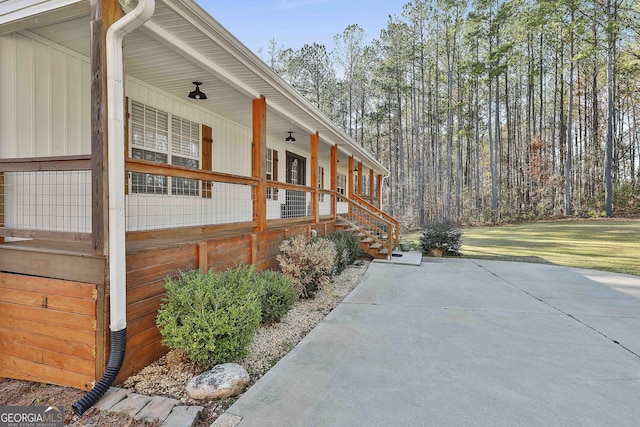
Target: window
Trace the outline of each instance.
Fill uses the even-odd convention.
[[[340,194],[345,195],[346,181],[346,176],[338,173],[337,178],[337,192]]]
[[[200,165],[200,125],[132,100],[131,107],[131,156],[134,158],[198,169]],[[170,187],[172,195],[188,195],[195,196],[199,195],[198,180],[183,178],[172,178],[154,175],[138,173],[133,173],[131,177],[131,193],[158,194],[167,194]]]
[[[277,161],[278,163],[277,151],[269,148],[267,148],[266,161],[266,180],[277,181]],[[266,196],[268,200],[277,200],[278,196],[278,188],[267,187],[267,196]]]

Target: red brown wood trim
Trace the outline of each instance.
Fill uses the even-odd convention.
[[[92,242],[91,233],[71,232],[21,229],[0,227],[0,237],[24,238],[35,239],[53,240],[75,242]]]
[[[5,224],[4,222],[5,212],[5,186],[4,175],[1,171],[0,174],[0,228],[3,228]],[[0,236],[0,244],[5,242],[4,241],[4,236]]]
[[[203,124],[202,127],[202,139],[201,143],[202,159],[202,169],[206,171],[212,171],[212,145],[213,141],[212,136],[212,128],[208,126]],[[212,185],[211,181],[202,180],[202,198],[212,198]]]
[[[198,268],[203,272],[208,272],[208,259],[207,246],[208,246],[206,242],[198,242],[197,245],[197,250]]]
[[[353,178],[354,160],[353,156],[350,156],[348,160],[348,172],[347,177],[348,177],[347,181],[348,189],[347,193],[348,197],[352,197],[354,188],[353,182]]]
[[[378,200],[378,207],[381,208],[382,206],[381,200],[382,196],[382,189],[381,191],[382,185],[382,176],[383,175],[379,174],[377,176],[377,194],[376,196]]]
[[[373,193],[374,175],[374,173],[373,169],[370,169],[369,174],[368,190],[367,194],[372,200],[374,195]]]
[[[91,154],[92,186],[92,243],[94,254],[106,254],[108,250],[108,194],[107,127],[108,119],[107,115],[106,64],[106,32],[110,25],[123,16],[123,12],[117,0],[99,0],[90,2],[90,57],[91,79]]]
[[[126,170],[132,172],[146,173],[156,175],[179,177],[194,179],[207,180],[225,183],[256,186],[259,180],[255,178],[217,172],[204,171],[185,167],[160,163],[138,159],[128,158],[125,164]]]
[[[86,170],[91,170],[91,155],[77,155],[75,156],[37,157],[8,159],[0,159],[0,172],[23,172],[46,171],[63,171]]]
[[[318,216],[318,155],[319,135],[317,131],[316,133],[311,135],[310,140],[310,150],[311,164],[310,175],[311,181],[310,186],[313,188],[311,196],[311,215],[314,219],[313,218],[313,223],[318,223]]]
[[[276,150],[272,150],[272,165],[273,169],[272,174],[272,180],[274,181],[278,181],[278,151]]]
[[[256,266],[257,266],[258,260],[258,241],[257,234],[251,232],[250,237],[250,259],[251,265]]]
[[[258,185],[256,189],[254,211],[254,220],[258,222],[254,232],[262,232],[266,231],[267,224],[266,205],[266,100],[264,96],[260,96],[260,98],[252,100],[252,177],[258,179]]]
[[[313,192],[313,187],[297,184],[293,184],[281,182],[273,182],[269,181],[269,187],[281,189],[287,189],[296,191]]]
[[[358,195],[362,195],[363,194],[362,192],[363,170],[363,166],[361,161],[359,161],[358,164],[358,176],[357,189],[357,193]]]
[[[336,193],[337,189],[337,172],[338,166],[337,162],[338,158],[338,145],[331,146],[330,157],[330,190]],[[331,216],[335,220],[337,210],[337,206],[336,204],[337,200],[335,196],[332,196]]]

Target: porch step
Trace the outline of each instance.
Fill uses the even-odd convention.
[[[345,218],[339,218],[337,225],[346,231],[354,231],[360,239],[360,244],[361,250],[374,258],[385,258],[388,251],[385,247],[386,243],[386,234],[382,234],[379,229],[360,227],[357,223]]]

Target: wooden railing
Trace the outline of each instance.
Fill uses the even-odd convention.
[[[394,224],[395,232],[395,236],[396,244],[400,243],[399,242],[399,221],[395,218],[380,209],[360,196],[355,194],[353,196],[354,200],[362,204],[380,216],[386,219]]]
[[[134,233],[156,230],[192,227],[226,226],[235,228],[254,227],[256,222],[255,193],[259,182],[258,178],[201,170],[137,159],[126,158],[125,168],[129,182],[124,190],[128,192],[126,210],[127,232]]]
[[[45,157],[10,159],[0,159],[0,240],[6,237],[91,242],[91,156],[81,156]],[[70,200],[77,200],[76,204],[72,205]]]
[[[92,198],[91,155],[78,156],[0,159],[0,244],[5,237],[69,241],[92,242]],[[202,219],[195,219],[193,224],[141,226],[134,231],[156,230],[192,226],[237,229],[256,226],[256,191],[259,185],[259,178],[196,169],[131,158],[125,158],[127,203],[134,199],[154,200],[155,205],[127,205],[127,222],[152,216],[180,198],[183,203],[211,204],[218,197],[220,203],[216,208],[226,209],[221,203],[227,203],[225,217],[212,220],[204,214]],[[354,196],[352,200],[335,191],[274,181],[267,181],[267,220],[272,224],[283,222],[310,222],[335,219],[338,214],[338,202],[346,203],[356,219],[376,236],[387,234],[386,244],[390,252],[398,243],[398,222],[361,196]],[[167,183],[163,194],[131,192],[133,174],[159,177]],[[191,193],[172,193],[171,180],[182,182],[190,180]],[[194,210],[177,205],[173,211],[176,216],[192,216]]]
[[[271,221],[306,221],[313,220],[315,216],[313,198],[314,196],[312,187],[302,185],[286,183],[274,181],[267,181],[268,200],[279,202],[272,209],[267,211],[267,219]]]
[[[339,214],[339,216],[347,219],[347,221],[352,223],[358,227],[360,232],[366,236],[387,249],[386,253],[387,257],[391,256],[392,252],[399,244],[398,238],[397,221],[388,215],[380,215],[378,208],[371,209],[368,205],[371,204],[361,202],[336,193],[337,201],[347,203],[349,207],[348,213],[343,214]]]

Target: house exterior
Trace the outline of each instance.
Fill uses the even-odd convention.
[[[108,0],[7,0],[0,2],[0,377],[34,380],[90,390],[106,371],[114,329],[126,334],[126,355],[115,380],[116,384],[166,353],[154,320],[164,293],[164,278],[186,268],[225,269],[239,263],[255,265],[258,269],[275,268],[279,243],[289,235],[316,232],[322,236],[341,226],[361,230],[364,248],[374,256],[388,256],[397,243],[397,221],[380,210],[382,178],[389,172],[379,161],[355,143],[191,0],[142,0],[135,2]],[[207,99],[188,98],[196,81]]]

